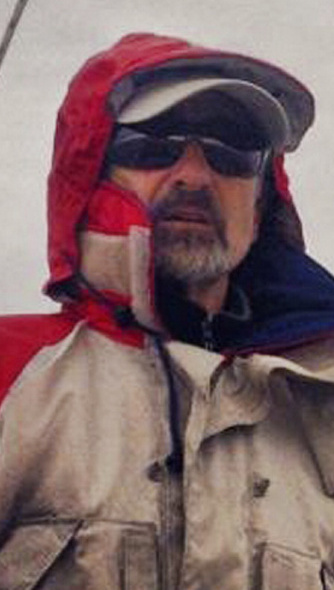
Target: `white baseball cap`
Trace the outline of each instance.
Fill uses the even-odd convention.
[[[275,97],[262,87],[248,81],[237,79],[209,78],[192,79],[185,80],[177,80],[146,84],[124,107],[118,116],[118,122],[122,124],[132,124],[144,122],[182,105],[183,110],[188,110],[194,119],[198,116],[203,119],[206,113],[212,118],[217,118],[217,125],[226,110],[223,99],[227,96],[243,107],[250,118],[256,122],[261,129],[266,139],[268,145],[276,151],[280,151],[289,143],[291,130],[288,117],[283,106]],[[216,98],[212,101],[213,94]],[[220,112],[220,103],[222,107]]]

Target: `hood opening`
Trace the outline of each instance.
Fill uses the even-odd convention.
[[[73,80],[58,115],[53,160],[48,185],[48,205],[50,278],[44,291],[55,300],[76,299],[81,295],[74,277],[79,264],[78,230],[90,203],[102,184],[101,171],[107,147],[118,115],[133,96],[147,85],[176,77],[199,76],[233,78],[237,77],[263,86],[290,112],[293,123],[291,150],[296,147],[313,120],[314,114],[313,97],[303,85],[280,69],[252,58],[193,46],[184,41],[147,34],[129,35],[113,47],[88,60]],[[280,156],[273,162],[266,178],[268,201],[264,210],[259,242],[276,227],[282,241],[293,245],[299,250],[303,248],[301,226],[293,204],[283,166],[283,160]],[[131,215],[123,209],[122,218],[119,217],[119,200],[115,199],[118,204],[115,210],[115,227],[120,223],[127,234],[133,222],[133,209]],[[114,199],[117,187],[110,182],[108,188],[110,198]],[[136,288],[139,294],[139,284]]]

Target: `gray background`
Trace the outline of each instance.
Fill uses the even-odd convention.
[[[313,90],[317,100],[316,122],[297,153],[288,157],[288,165],[295,202],[303,218],[309,253],[334,272],[333,232],[334,202],[332,195],[334,183],[334,142],[333,131],[334,79],[332,70],[334,55],[334,0],[74,0],[30,0],[0,72],[0,270],[1,276],[0,299],[0,313],[28,312],[56,310],[56,306],[41,295],[40,289],[47,276],[45,205],[46,182],[51,156],[55,116],[69,80],[86,58],[117,40],[121,35],[135,31],[148,31],[181,36],[208,46],[247,53],[272,61],[294,74]],[[14,0],[0,0],[0,33],[4,31],[15,4]]]

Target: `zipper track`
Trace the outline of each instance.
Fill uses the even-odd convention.
[[[161,487],[161,499],[160,503],[161,517],[161,558],[160,560],[162,572],[162,590],[178,590],[184,549],[184,540],[185,522],[184,515],[183,482],[181,474],[170,474],[166,465],[163,469],[163,479]]]
[[[212,314],[208,314],[201,324],[202,334],[202,343],[205,349],[209,351],[213,351],[215,350],[213,330],[213,326],[212,323],[213,319],[213,315]]]

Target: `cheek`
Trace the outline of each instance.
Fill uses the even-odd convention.
[[[222,206],[222,215],[225,226],[225,231],[227,240],[233,260],[238,264],[247,253],[256,236],[257,228],[257,215],[254,200],[250,195],[245,195],[245,198],[230,200]]]
[[[151,204],[154,199],[157,192],[161,183],[161,173],[156,171],[147,171],[145,172],[139,172],[135,184],[133,184],[133,190],[141,200],[147,204]]]
[[[226,226],[227,230],[231,233],[246,241],[252,237],[255,229],[257,213],[256,200],[259,188],[258,184],[259,180],[255,178],[251,179],[225,179],[223,186],[219,186],[220,206],[221,214]]]
[[[236,210],[232,211],[228,218],[226,220],[226,227],[227,237],[236,247],[247,248],[253,240],[256,230],[255,213],[253,207],[246,210],[241,211]]]
[[[161,170],[143,171],[119,167],[115,167],[111,176],[112,180],[124,188],[136,194],[142,202],[149,204],[153,201],[156,194],[164,179],[166,172]]]
[[[247,255],[250,248],[256,237],[256,227],[254,221],[254,217],[247,217],[249,218],[238,219],[234,224],[231,219],[226,226],[226,236],[231,264],[233,268],[237,267]]]

